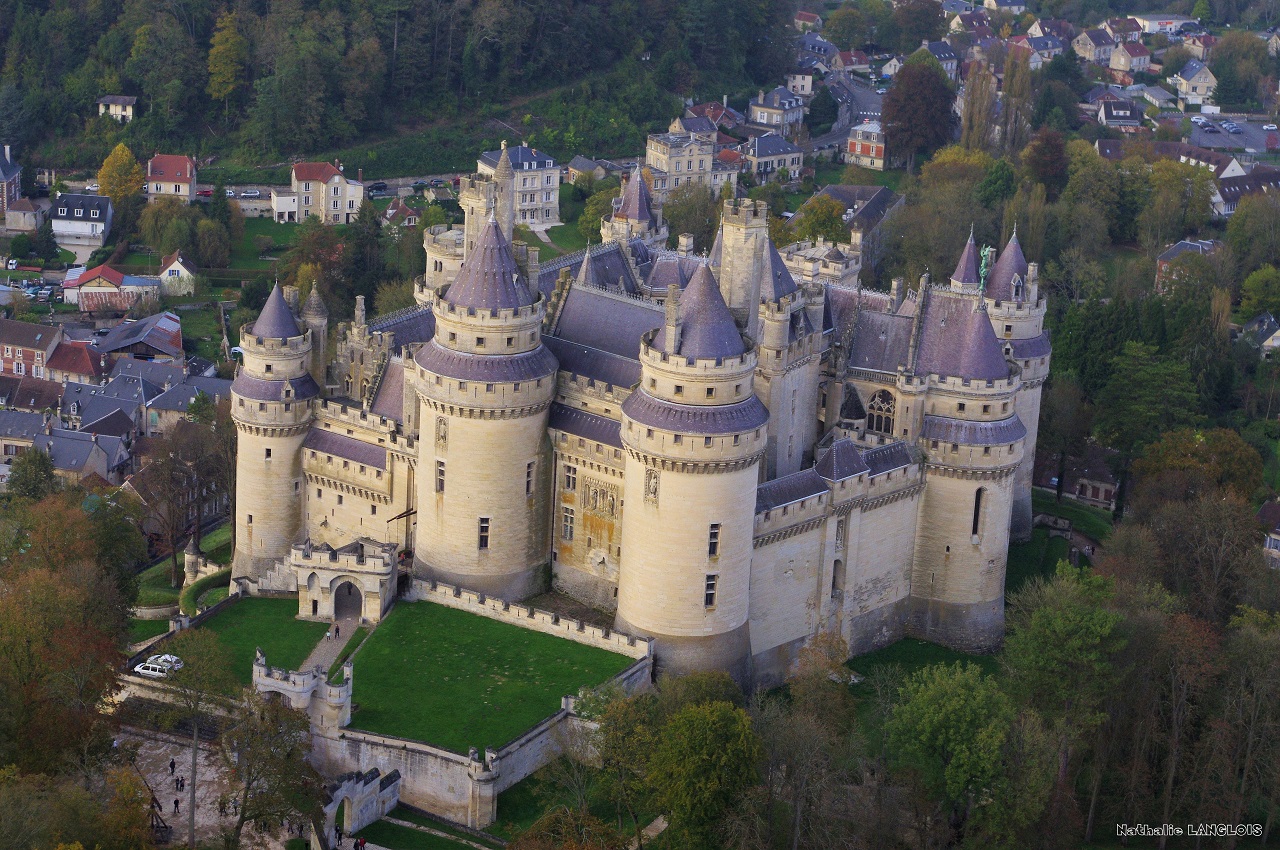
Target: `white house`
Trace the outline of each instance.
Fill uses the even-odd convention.
[[[194,294],[197,269],[196,265],[182,256],[179,250],[163,258],[158,274],[162,293],[167,296],[181,296]]]
[[[61,194],[52,203],[49,216],[51,220],[55,238],[59,245],[65,247],[78,246],[98,248],[104,244],[111,228],[113,209],[110,199],[100,195]]]

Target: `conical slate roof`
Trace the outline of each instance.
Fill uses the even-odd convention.
[[[954,283],[971,285],[976,286],[980,284],[978,250],[971,230],[969,238],[951,279]]]
[[[1016,230],[1001,254],[989,275],[986,287],[986,297],[1002,301],[1021,300],[1021,296],[1015,300],[1014,287],[1015,278],[1025,281],[1030,266],[1022,253]]]
[[[514,172],[507,149],[506,141],[501,142],[501,153],[494,175],[496,179],[509,179],[514,177]]]
[[[454,283],[448,287],[443,297],[446,302],[458,307],[492,310],[515,309],[532,305],[535,299],[519,272],[508,245],[491,213],[478,238],[474,247],[468,254]]]
[[[679,314],[681,325],[678,350],[673,351],[667,343],[665,326],[660,329],[654,338],[653,346],[671,355],[679,355],[689,359],[723,359],[741,356],[745,351],[743,339],[707,265],[701,264],[679,299]]]
[[[797,291],[797,286],[792,275],[786,267],[777,249],[772,240],[768,240],[763,259],[761,283],[761,298],[768,301],[778,301],[787,295]]]
[[[647,222],[651,220],[650,203],[650,192],[637,165],[623,188],[621,204],[615,214],[616,217],[626,220],[638,222]]]
[[[597,286],[596,278],[590,252],[590,245],[584,255],[582,263],[579,268],[579,272],[575,283],[580,286]]]
[[[270,294],[263,309],[252,327],[252,334],[257,337],[268,338],[289,338],[301,336],[302,333],[284,297],[278,282]]]
[[[708,255],[708,259],[711,265],[718,267],[722,264],[723,248],[722,238],[723,234],[723,223],[717,230],[715,238],[711,249]]]
[[[313,283],[311,291],[302,309],[301,314],[304,319],[321,318],[328,318],[328,311],[319,293],[318,283]]]

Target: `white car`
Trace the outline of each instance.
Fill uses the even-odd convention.
[[[182,668],[183,662],[176,656],[169,654],[149,656],[143,663],[135,666],[134,672],[142,676],[150,678],[165,678],[171,672]]]
[[[8,260],[7,267],[8,270],[16,270],[18,266],[18,261],[15,257]]]
[[[1271,123],[1263,125],[1262,129],[1265,131],[1275,131],[1278,129],[1276,124]]]
[[[228,188],[224,190],[227,198],[232,198],[236,197],[236,192],[232,189]]]
[[[240,193],[240,198],[258,198],[262,196],[260,190],[254,189],[249,189]]]
[[[86,191],[91,192],[97,192],[101,189],[97,182],[92,182],[85,187]]]

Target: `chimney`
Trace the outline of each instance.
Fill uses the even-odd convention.
[[[363,182],[363,169],[358,167],[357,176],[357,182]]]
[[[694,234],[684,233],[678,235],[678,246],[677,251],[680,256],[685,257],[689,256],[693,252],[694,244]]]
[[[354,320],[354,324],[358,326],[364,326],[366,323],[366,319],[365,296],[361,295],[356,297],[356,302]]]
[[[722,95],[722,106],[727,109],[727,94],[723,94],[725,95]]]
[[[677,353],[679,349],[681,326],[679,316],[679,305],[680,287],[672,283],[669,287],[665,308],[665,334],[666,348],[669,353]]]

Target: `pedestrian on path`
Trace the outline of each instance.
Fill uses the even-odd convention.
[[[340,639],[340,626],[335,625],[334,630],[334,635],[335,639]]]
[[[174,802],[174,814],[180,813],[180,799],[175,797]]]
[[[170,759],[169,766],[171,776],[174,775],[176,768],[176,760],[173,758]]]
[[[333,636],[332,632],[332,628],[331,628],[327,630],[326,635],[326,640],[331,640]]]

